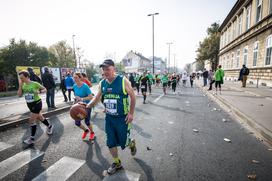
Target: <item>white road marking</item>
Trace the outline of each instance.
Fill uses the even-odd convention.
[[[5,160],[0,163],[0,180],[27,164],[33,160],[39,157],[45,153],[38,150],[30,149],[27,150],[23,151]]]
[[[4,150],[13,146],[13,145],[5,143],[6,142],[0,142],[0,151]]]
[[[45,181],[43,180],[50,181],[64,181],[66,180],[76,172],[85,162],[85,160],[80,160],[75,158],[67,157],[63,157],[58,161],[47,169],[47,170],[43,172],[31,181]]]
[[[165,95],[163,94],[161,95],[153,101],[155,103],[162,97]]]

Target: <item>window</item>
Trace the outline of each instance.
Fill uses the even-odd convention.
[[[235,29],[236,25],[236,21],[232,24],[233,27],[233,29],[232,36],[234,40],[236,37],[236,27]]]
[[[261,19],[262,13],[261,15],[262,7],[262,0],[257,0],[257,4],[256,15],[256,23],[258,23]]]
[[[236,67],[239,67],[240,55],[240,50],[238,49],[236,53]]]
[[[257,64],[258,56],[259,42],[255,42],[254,44],[253,51],[253,66],[256,66]]]
[[[237,28],[238,33],[237,34],[238,36],[241,35],[242,31],[242,14],[241,14],[238,19],[238,30]]]
[[[228,30],[228,42],[231,42],[231,27],[229,27]]]
[[[227,57],[226,68],[229,69],[229,55],[227,55]]]
[[[234,52],[232,52],[231,57],[231,65],[230,65],[232,69],[234,66]]]
[[[247,65],[248,55],[248,47],[245,47],[243,53],[243,64],[246,65]]]
[[[249,6],[248,8],[247,6],[246,13],[246,29],[247,31],[250,27],[251,11],[251,6]]]
[[[266,52],[265,61],[265,65],[271,65],[272,55],[272,35],[270,35],[266,40]]]

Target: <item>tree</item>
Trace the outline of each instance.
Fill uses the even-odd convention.
[[[93,76],[99,72],[99,68],[92,63],[89,63],[86,67],[86,71],[87,75],[90,80],[94,77]]]
[[[220,34],[218,30],[220,25],[219,24],[215,22],[216,23],[211,24],[211,26],[207,28],[207,32],[208,36],[201,42],[199,42],[199,46],[196,52],[197,52],[197,60],[201,62],[198,67],[202,67],[203,64],[204,66],[204,61],[206,60],[210,61],[211,65],[212,65],[212,69],[215,69],[218,63],[218,58],[220,42]]]
[[[124,73],[125,72],[125,68],[123,64],[121,63],[123,62],[118,62],[120,63],[115,63],[116,71],[116,72],[120,73]]]
[[[60,41],[55,44],[49,47],[49,52],[52,54],[50,58],[52,58],[50,61],[52,65],[52,66],[63,67],[75,67],[75,62],[74,58],[73,49],[65,42],[67,41]]]
[[[16,66],[44,66],[49,64],[49,57],[50,53],[48,51],[45,47],[38,46],[36,43],[30,42],[28,43],[24,40],[20,40],[16,43],[15,39],[11,39],[9,45],[2,48],[1,47],[0,56],[0,76],[4,79],[7,84],[12,85],[11,87],[17,86],[17,76],[16,69],[15,71]]]
[[[189,63],[185,65],[184,68],[185,71],[190,74],[192,71],[192,65]]]

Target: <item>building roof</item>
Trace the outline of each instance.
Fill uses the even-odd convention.
[[[221,32],[225,26],[226,26],[233,16],[245,1],[246,0],[237,0],[235,4],[228,14],[227,16],[219,28],[219,32]]]

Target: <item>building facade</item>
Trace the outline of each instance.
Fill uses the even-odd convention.
[[[272,0],[237,0],[234,6],[223,22],[219,29],[221,34],[220,39],[220,44],[219,63],[225,71],[225,77],[229,80],[237,80],[239,75],[239,71],[244,63],[250,70],[248,81],[254,84],[258,83],[263,85],[272,86]]]
[[[143,73],[145,71],[151,71],[152,67],[151,60],[145,57],[139,53],[138,53],[131,51],[129,52],[128,52],[126,56],[122,59],[122,63],[125,69],[125,72],[128,73]]]
[[[166,71],[167,69],[166,70],[166,65],[165,61],[162,60],[162,58],[156,57],[154,57],[154,69],[155,73],[162,73]],[[152,60],[152,57],[151,58]]]

